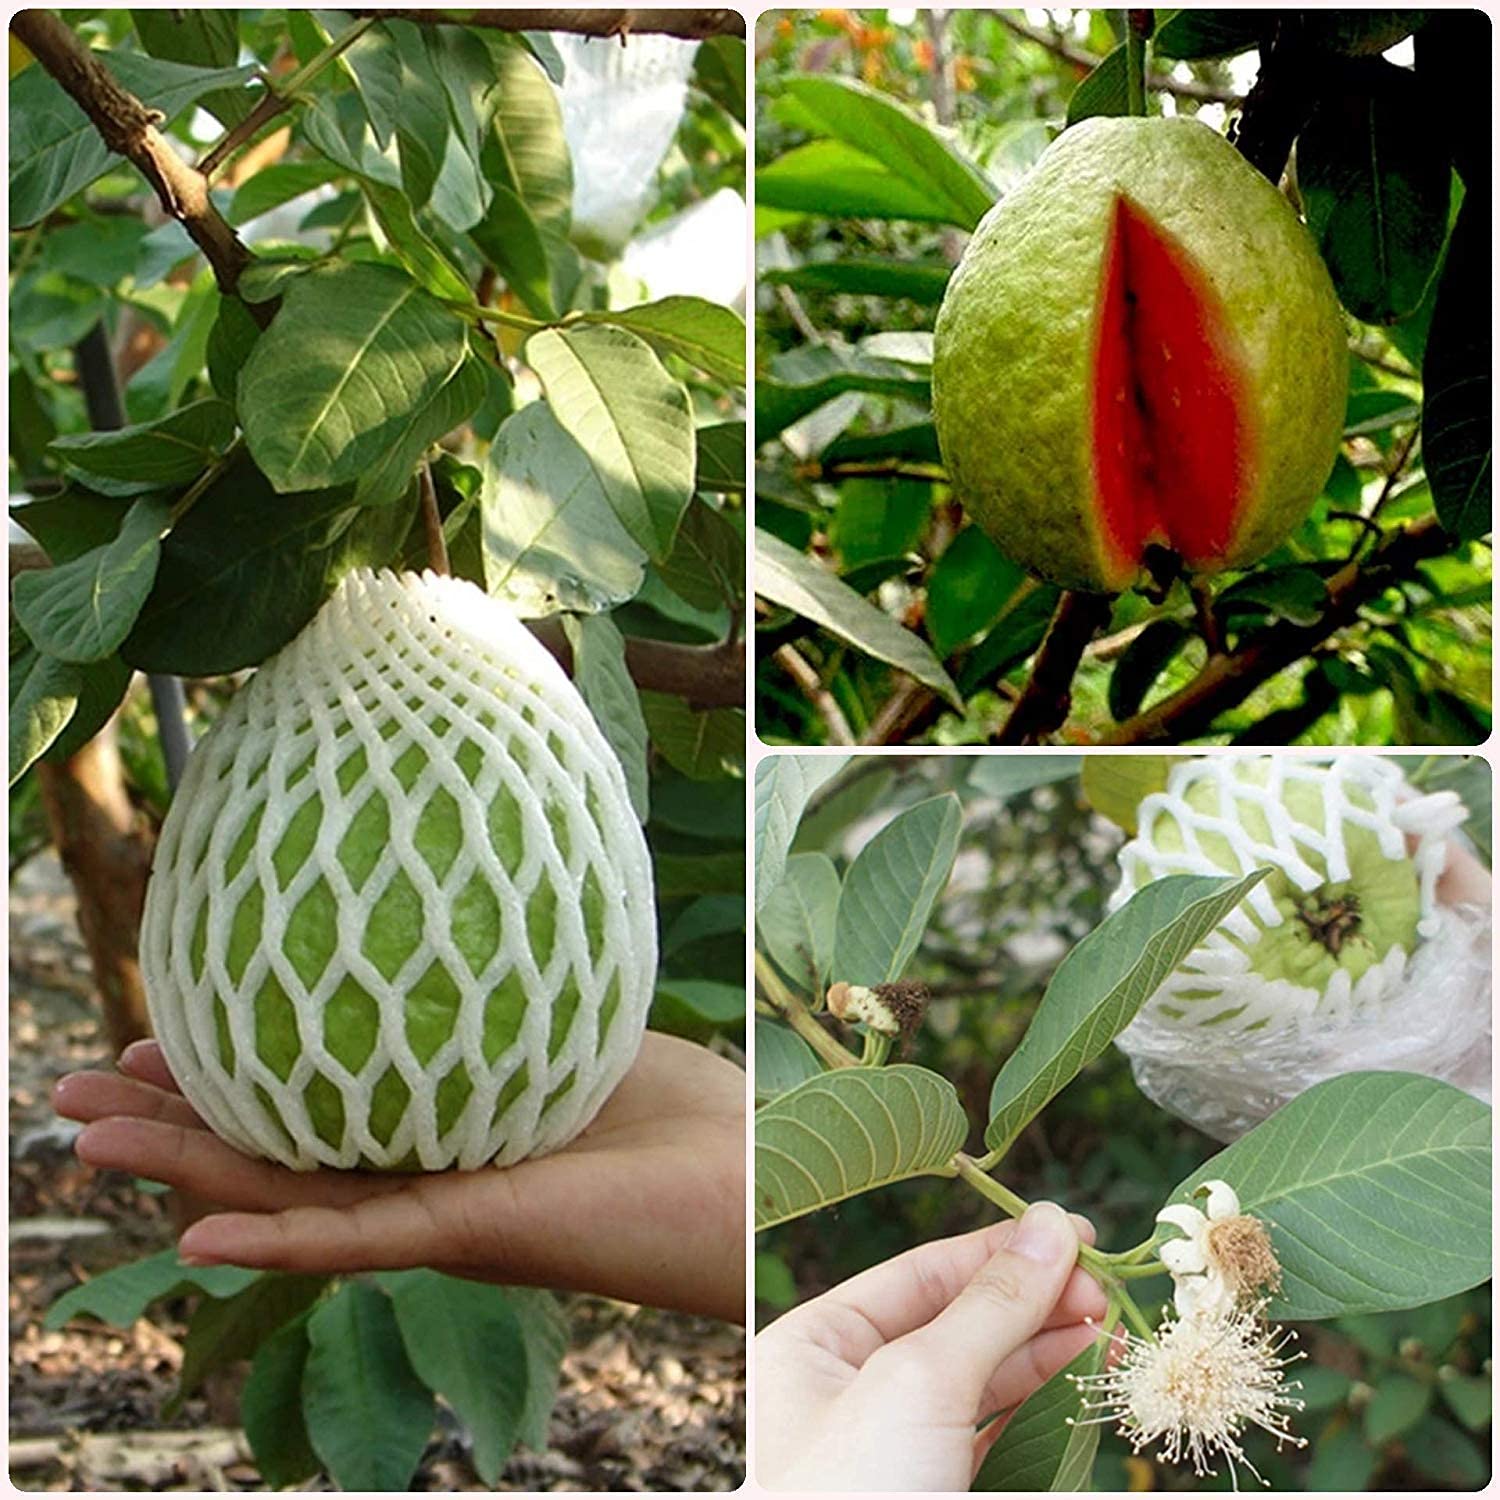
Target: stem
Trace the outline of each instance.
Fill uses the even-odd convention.
[[[829,1068],[859,1067],[859,1062],[819,1025],[802,1000],[784,985],[769,960],[758,951],[755,956],[756,977],[767,997],[791,1027],[814,1051]]]
[[[1036,741],[1062,726],[1071,708],[1071,684],[1083,654],[1096,633],[1108,624],[1114,603],[1113,596],[1076,591],[1063,592],[1050,626],[1033,663],[1028,679],[1007,720],[994,737],[994,743],[1018,745]]]
[[[199,475],[173,506],[169,516],[169,527],[176,525],[181,519],[224,472],[243,446],[243,438],[237,437],[224,452]]]
[[[1141,1337],[1155,1341],[1155,1332],[1125,1288],[1116,1283],[1114,1291],[1119,1300],[1120,1310],[1126,1320]]]
[[[1126,40],[1127,96],[1127,107],[1129,115],[1139,117],[1146,115],[1145,72],[1146,41],[1152,29],[1152,11],[1130,10],[1127,14]]]
[[[866,1067],[878,1067],[884,1065],[890,1055],[893,1038],[867,1029],[864,1041],[864,1047],[860,1065]]]
[[[1026,1201],[981,1170],[979,1164],[964,1153],[960,1152],[953,1157],[951,1164],[955,1174],[981,1195],[1001,1208],[1012,1218],[1019,1219],[1029,1207]],[[1105,1254],[1092,1247],[1079,1242],[1077,1259],[1079,1263],[1107,1288],[1114,1286],[1114,1270]]]
[[[1111,1273],[1118,1280],[1125,1280],[1149,1278],[1169,1274],[1164,1264],[1156,1259],[1142,1264],[1124,1264],[1117,1262],[1112,1263]]]
[[[225,133],[198,163],[197,170],[206,178],[210,178],[231,154],[255,135],[264,124],[291,107],[298,93],[367,30],[375,24],[375,17],[357,21],[276,89],[267,81],[266,92],[245,119]]]
[[[515,313],[495,308],[480,306],[476,303],[467,303],[452,299],[440,299],[448,306],[463,315],[481,321],[497,323],[523,331],[534,332],[554,325]]]
[[[448,576],[450,572],[449,556],[429,460],[424,459],[419,470],[419,485],[420,503],[426,540],[429,569],[440,576]]]

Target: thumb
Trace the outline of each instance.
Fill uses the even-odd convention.
[[[991,1258],[940,1315],[902,1341],[919,1354],[941,1362],[957,1401],[979,1400],[997,1366],[1024,1345],[1044,1325],[1067,1282],[1077,1258],[1078,1238],[1072,1221],[1057,1204],[1039,1201],[1027,1209],[1006,1245]]]

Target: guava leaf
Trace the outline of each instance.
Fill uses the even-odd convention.
[[[788,852],[808,802],[818,790],[848,764],[849,755],[800,756],[787,754],[763,758],[756,768],[754,822],[756,884],[755,903],[759,910],[783,877]]]

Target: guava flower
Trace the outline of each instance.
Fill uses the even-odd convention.
[[[1156,1220],[1181,1230],[1185,1238],[1169,1240],[1160,1247],[1160,1258],[1174,1279],[1174,1300],[1180,1317],[1189,1317],[1197,1310],[1213,1306],[1228,1310],[1264,1289],[1275,1290],[1280,1284],[1281,1270],[1264,1225],[1254,1217],[1240,1213],[1239,1197],[1231,1186],[1221,1180],[1209,1180],[1198,1191],[1207,1195],[1206,1213],[1191,1204],[1170,1204],[1157,1213]]]
[[[1187,1457],[1198,1477],[1216,1473],[1211,1464],[1222,1454],[1237,1490],[1237,1462],[1266,1483],[1247,1458],[1241,1440],[1250,1428],[1260,1428],[1281,1443],[1306,1444],[1288,1430],[1288,1413],[1301,1410],[1306,1403],[1289,1393],[1301,1383],[1285,1381],[1284,1370],[1303,1355],[1283,1353],[1296,1334],[1263,1323],[1264,1302],[1242,1305],[1202,1302],[1191,1313],[1165,1321],[1153,1339],[1119,1331],[1109,1336],[1120,1352],[1114,1366],[1096,1375],[1070,1377],[1082,1396],[1080,1423],[1114,1423],[1136,1453],[1160,1443],[1160,1456],[1173,1464]]]

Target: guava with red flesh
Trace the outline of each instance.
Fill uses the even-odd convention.
[[[942,454],[958,498],[1004,553],[1041,577],[1068,587],[1116,593],[1143,578],[1152,548],[1173,554],[1191,574],[1253,564],[1305,519],[1335,459],[1344,416],[1348,359],[1343,319],[1326,267],[1287,199],[1208,126],[1184,119],[1098,119],[1071,128],[1050,147],[1027,178],[982,220],[947,288],[934,334],[933,405]]]

